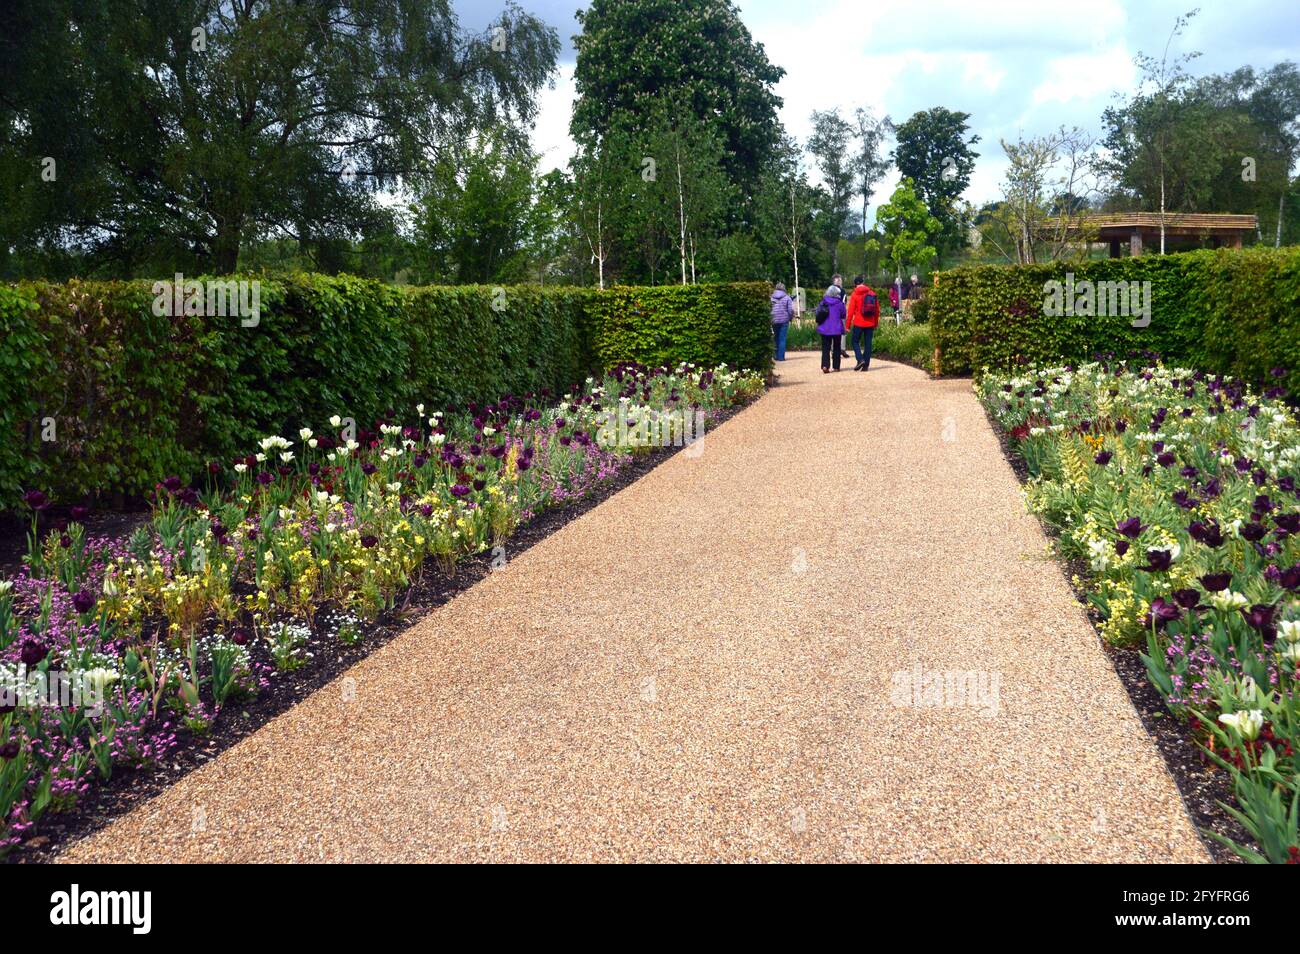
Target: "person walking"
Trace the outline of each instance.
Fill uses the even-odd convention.
[[[837,273],[832,278],[832,286],[827,291],[829,294],[834,288],[834,293],[839,297],[842,302],[847,302],[847,296],[843,287],[843,278],[841,274]],[[849,347],[849,328],[846,321],[845,326],[844,333],[841,339],[841,352],[847,354]]]
[[[827,290],[816,311],[817,329],[821,339],[821,368],[824,374],[840,370],[842,353],[841,340],[845,330],[845,306],[839,286],[833,284]]]
[[[775,339],[775,360],[784,362],[790,321],[794,313],[792,300],[787,293],[783,283],[777,282],[770,297],[771,307],[771,321]]]
[[[871,287],[866,284],[863,275],[854,278],[854,289],[850,296],[846,310],[846,323],[851,329],[851,342],[856,361],[855,371],[864,371],[868,370],[871,357],[874,332],[879,322],[879,305],[877,295]]]

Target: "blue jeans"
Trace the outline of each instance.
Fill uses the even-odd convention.
[[[786,348],[789,326],[789,322],[783,323],[774,323],[772,325],[775,337],[775,356],[776,360],[781,361],[785,360]]]
[[[854,327],[852,331],[852,347],[858,363],[869,366],[872,353],[872,345],[875,328]]]

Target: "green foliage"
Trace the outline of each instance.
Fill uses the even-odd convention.
[[[333,414],[352,418],[362,427],[421,402],[437,408],[547,390],[559,393],[599,367],[630,360],[668,366],[682,361],[766,370],[770,362],[768,287],[761,283],[609,289],[521,286],[396,287],[357,277],[297,273],[260,279],[260,316],[255,326],[245,326],[238,317],[176,316],[155,310],[156,288],[149,282],[32,283],[0,288],[0,368],[4,368],[0,412],[0,507],[9,509],[26,489],[50,490],[58,503],[114,494],[141,495],[168,474],[192,479],[212,460],[229,460],[266,435],[320,427]],[[42,440],[42,420],[53,418],[53,440]]]
[[[755,43],[730,0],[596,0],[576,15],[583,31],[575,39],[577,57],[574,78],[577,95],[570,128],[575,140],[588,146],[621,128],[630,131],[640,128],[646,103],[668,89],[686,98],[686,105],[698,119],[709,124],[724,144],[729,178],[746,190],[751,189],[777,138],[779,100],[772,89],[785,72],[770,63],[761,44]]]
[[[622,361],[634,361],[654,366],[686,361],[702,365],[726,364],[732,368],[767,369],[771,360],[770,287],[763,282],[729,284],[646,287],[616,287],[592,296],[590,327],[593,347],[600,364],[607,367]]]
[[[866,248],[869,252],[881,251],[892,264],[896,275],[901,275],[908,266],[928,266],[939,253],[933,243],[942,230],[942,222],[927,211],[927,207],[915,190],[912,180],[904,177],[889,201],[877,210],[877,228],[883,239],[867,239]]]
[[[1008,370],[1025,361],[1036,363],[1087,359],[1100,352],[1129,353],[1149,350],[1212,372],[1230,373],[1251,382],[1261,381],[1276,366],[1289,371],[1283,383],[1293,391],[1300,388],[1300,248],[1240,250],[1207,250],[1162,256],[1154,255],[1068,264],[963,267],[939,273],[937,284],[928,291],[930,320],[944,373],[967,373],[989,368]],[[1045,307],[1048,281],[1063,281],[1069,271],[1076,281],[1151,282],[1151,321],[1146,327],[1134,327],[1131,315],[1051,317]]]
[[[165,269],[235,271],[240,248],[258,236],[293,234],[324,268],[348,239],[384,220],[373,192],[402,178],[418,180],[446,141],[501,124],[521,139],[536,110],[535,94],[553,71],[561,44],[553,28],[510,4],[483,35],[463,30],[448,0],[391,0],[387,3],[246,1],[233,4],[190,1],[142,4],[133,0],[9,0],[0,12],[0,129],[7,131],[0,149],[0,248],[15,247],[32,266],[80,244],[92,247],[89,263],[112,275],[150,274]],[[44,157],[56,160],[55,179],[42,179]]]
[[[940,107],[918,112],[895,129],[897,145],[894,155],[895,162],[902,176],[913,181],[917,193],[935,218],[942,224],[942,246],[950,248],[961,242],[956,209],[957,200],[966,190],[978,155],[970,147],[979,142],[980,136],[969,133],[969,114]]]

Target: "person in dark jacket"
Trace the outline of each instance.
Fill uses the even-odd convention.
[[[771,307],[771,319],[775,340],[775,361],[785,361],[786,345],[790,323],[794,313],[792,300],[787,293],[783,283],[777,282],[770,297]]]

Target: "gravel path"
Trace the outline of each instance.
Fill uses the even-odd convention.
[[[870,373],[819,374],[815,355],[796,352],[781,368],[781,385],[690,449],[537,545],[206,766],[61,857],[75,861],[782,860],[833,861],[1208,861],[1164,766],[1032,519],[1021,510],[1017,483],[966,381],[931,381],[914,369],[878,360]],[[967,682],[933,683],[943,673],[972,673]]]

